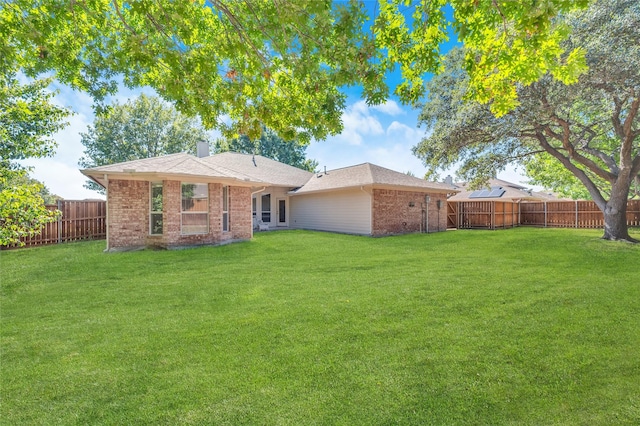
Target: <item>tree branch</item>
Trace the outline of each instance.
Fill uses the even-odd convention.
[[[114,7],[115,11],[118,16],[118,17],[127,30],[129,30],[132,34],[137,35],[137,33],[134,28],[128,25],[120,11],[119,6],[117,2],[117,0],[112,0],[112,3]]]
[[[632,136],[632,124],[636,117],[640,106],[640,97],[636,97],[631,104],[628,114],[622,126],[623,135],[620,153],[620,163],[622,168],[631,167],[632,159],[631,160],[633,142],[634,138]]]
[[[538,141],[544,150],[562,163],[564,167],[570,171],[583,183],[598,206],[603,212],[606,207],[606,201],[597,187],[584,171],[575,166],[571,161],[569,157],[563,155],[555,148],[550,144],[544,134],[544,128],[540,127],[537,132],[536,136]]]
[[[583,165],[600,177],[611,183],[615,181],[617,177],[614,173],[605,171],[592,160],[582,155],[578,152],[570,141],[571,132],[570,125],[568,121],[556,116],[555,114],[551,114],[550,118],[561,126],[563,130],[562,136],[552,131],[549,125],[544,126],[544,131],[553,136],[557,139],[560,140],[563,146],[566,150],[570,159],[572,159]]]
[[[263,54],[255,45],[251,39],[247,35],[247,33],[244,27],[241,23],[236,17],[230,9],[219,0],[212,0],[212,4],[226,16],[231,24],[237,32],[240,37],[246,44],[250,46],[258,58],[263,64],[265,68],[269,68],[269,61]]]
[[[617,136],[621,141],[624,140],[624,135],[625,137],[623,126],[620,120],[620,115],[622,110],[623,102],[619,99],[617,95],[613,95],[612,98],[614,102],[615,107],[611,119],[614,130]]]

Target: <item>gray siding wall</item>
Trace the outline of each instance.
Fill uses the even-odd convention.
[[[364,191],[357,189],[314,194],[300,195],[290,197],[290,214],[289,227],[294,228],[369,235],[372,231],[371,222],[372,215],[371,210],[372,202],[371,195]]]

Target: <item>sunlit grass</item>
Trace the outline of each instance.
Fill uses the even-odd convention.
[[[601,231],[521,229],[503,231],[464,231],[374,239],[363,237],[296,231],[261,233],[252,242],[186,250],[103,254],[104,241],[1,252],[1,392],[0,423],[5,424],[604,424],[639,424],[640,414],[640,246],[599,240]]]

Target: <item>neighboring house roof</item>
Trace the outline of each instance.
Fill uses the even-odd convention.
[[[550,201],[571,200],[569,199],[560,197],[551,193],[541,192],[537,191],[533,191],[531,194],[539,199],[536,201]]]
[[[366,186],[396,188],[407,190],[422,190],[432,192],[450,193],[459,191],[452,186],[447,184],[435,182],[431,182],[369,163],[362,164],[315,174],[309,180],[306,184],[297,190],[289,193],[295,195]]]
[[[281,186],[297,188],[303,185],[309,180],[313,173],[258,155],[243,154],[230,152],[226,152],[210,156],[201,158],[202,161],[209,165],[216,167],[224,167],[232,170],[252,177],[253,179],[269,183],[272,186]]]
[[[457,194],[449,198],[449,201],[546,201],[556,199],[551,195],[532,191],[521,185],[498,179],[490,179],[488,182],[488,187],[473,189],[468,188],[468,182],[454,184],[462,191]]]
[[[111,179],[160,179],[164,177],[176,177],[194,179],[200,179],[204,178],[240,182],[244,184],[266,184],[250,175],[238,172],[222,166],[208,164],[201,159],[185,153],[178,153],[165,156],[141,159],[82,170],[80,171],[103,186],[106,185],[105,174]]]

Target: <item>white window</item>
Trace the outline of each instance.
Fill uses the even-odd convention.
[[[261,218],[262,222],[266,223],[270,223],[271,221],[271,195],[269,194],[265,194],[267,195],[262,195],[261,200],[261,213],[262,211]]]
[[[229,186],[223,186],[223,197],[222,228],[223,232],[228,232],[229,230]]]
[[[163,187],[162,183],[151,183],[150,190],[150,229],[149,231],[151,235],[163,235]]]
[[[181,217],[181,233],[184,235],[201,234],[205,234],[209,232],[208,225],[208,185],[204,184],[182,183],[182,190]]]

